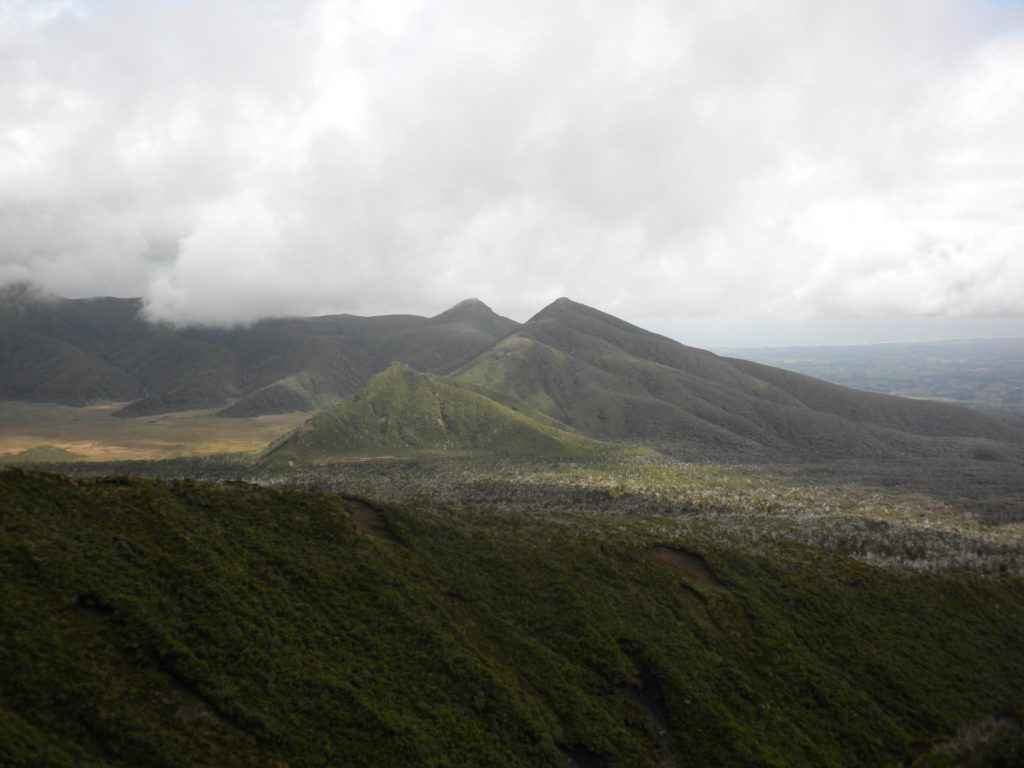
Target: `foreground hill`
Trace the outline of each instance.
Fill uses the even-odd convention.
[[[489,454],[546,457],[594,456],[610,452],[613,448],[575,433],[523,404],[506,399],[502,402],[489,395],[453,381],[417,372],[399,362],[374,377],[365,387],[331,410],[317,415],[291,437],[268,453],[265,461],[278,464],[282,462],[313,462],[355,456],[376,456],[387,454],[484,452]]]
[[[268,320],[241,329],[175,328],[146,322],[141,315],[142,305],[138,299],[41,299],[23,288],[9,287],[0,291],[0,398],[77,405],[100,401],[132,401],[120,415],[135,416],[224,406],[223,416],[249,416],[312,409],[348,396],[395,359],[427,372],[445,373],[461,365],[517,327],[515,322],[497,315],[479,301],[468,300],[432,318],[407,315],[364,317],[346,315]]]
[[[12,766],[588,765],[877,765],[931,759],[919,764],[1018,764],[1021,746],[1020,680],[1024,679],[1024,607],[1020,579],[958,572],[934,574],[871,567],[842,555],[792,544],[762,555],[707,533],[670,534],[637,511],[630,515],[456,512],[375,505],[330,494],[184,481],[165,483],[122,478],[72,479],[7,470],[0,478],[0,762]]]
[[[512,395],[587,435],[600,439],[643,441],[673,454],[716,459],[894,458],[908,456],[950,456],[971,458],[978,452],[1019,463],[1024,455],[1024,429],[956,406],[865,393],[766,366],[725,358],[683,345],[567,299],[560,299],[455,373],[454,378]]]

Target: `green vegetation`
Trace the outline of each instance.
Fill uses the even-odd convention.
[[[424,459],[346,462],[314,466],[286,467],[249,476],[262,483],[336,490],[425,509],[440,507],[504,515],[543,514],[579,520],[589,517],[617,518],[621,527],[637,526],[672,538],[700,534],[767,557],[793,543],[828,550],[871,564],[917,571],[969,570],[980,573],[1009,573],[1024,576],[1024,519],[994,525],[972,509],[953,506],[931,496],[865,488],[854,485],[815,484],[760,468],[732,468],[677,463],[657,456],[624,456],[599,460],[562,460]],[[174,463],[158,468],[138,463],[108,468],[170,476],[202,472],[208,477],[232,477],[245,472],[244,466],[185,467]]]
[[[520,454],[564,455],[564,442],[576,444],[582,439],[640,444],[674,458],[693,462],[792,467],[830,483],[853,481],[939,494],[949,503],[969,503],[994,522],[1019,519],[1024,501],[1024,424],[953,406],[861,392],[755,363],[724,358],[674,342],[567,299],[559,299],[523,325],[500,317],[478,301],[466,301],[431,319],[404,315],[365,318],[346,315],[266,321],[245,329],[161,328],[141,322],[138,302],[110,299],[41,302],[16,293],[0,298],[0,396],[86,402],[138,390],[146,395],[117,411],[106,406],[63,410],[55,421],[48,406],[37,406],[35,423],[23,420],[28,404],[0,404],[0,454],[15,454],[34,446],[50,445],[96,461],[259,451],[305,421],[303,409],[332,407],[397,359],[416,370],[446,376],[445,384],[478,393],[529,419],[572,434],[555,450],[550,429],[534,432],[535,446],[523,431],[487,441],[475,426],[465,440],[431,432],[426,422],[406,434],[375,435],[365,413],[349,425],[364,430],[354,445],[334,428],[315,460],[341,455],[364,456],[489,449]],[[219,407],[118,420],[108,416],[182,409],[197,403]],[[483,412],[478,417],[488,424],[495,414]]]
[[[694,350],[563,298],[520,327],[472,300],[433,318],[343,316],[272,321],[234,330],[156,328],[138,320],[136,303],[117,300],[36,302],[0,294],[0,395],[90,403],[114,393],[138,399],[124,409],[0,402],[0,461],[56,467],[76,478],[12,469],[0,473],[0,765],[132,766],[523,765],[1015,765],[1024,750],[1024,426],[960,409],[855,391],[790,372]],[[261,415],[314,406],[334,406],[307,421],[307,414]],[[200,404],[205,410],[151,415]]]
[[[289,462],[315,462],[355,456],[405,455],[425,453],[466,452],[540,456],[592,456],[625,451],[575,434],[558,423],[507,397],[489,396],[483,391],[448,380],[416,372],[400,363],[395,363],[372,379],[364,388],[332,410],[317,415],[309,423],[268,453],[267,462],[278,465]]]
[[[985,755],[994,760],[1019,756],[1020,684],[1024,677],[1024,587],[1019,576],[875,567],[838,552],[779,538],[768,549],[732,544],[717,533],[710,510],[702,524],[668,531],[666,514],[578,512],[366,503],[331,493],[117,477],[76,480],[10,469],[0,476],[0,762],[6,765],[567,765],[864,765]]]
[[[336,404],[337,398],[330,395],[317,395],[317,382],[309,373],[295,374],[246,395],[231,405],[219,411],[218,416],[232,418],[250,418],[266,414],[303,411],[307,412]]]

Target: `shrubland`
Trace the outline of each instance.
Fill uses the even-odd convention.
[[[252,465],[205,462],[212,480],[66,476],[21,470],[1,472],[0,763],[16,765],[851,765],[1010,759],[1020,754],[1021,682],[1024,678],[1024,605],[1017,534],[973,524],[964,513],[932,500],[755,478],[736,470],[680,465],[635,457],[601,462],[424,461],[356,462],[269,475]],[[953,558],[932,540],[979,548],[978,560]],[[182,466],[153,462],[151,472],[171,476]],[[238,480],[245,469],[262,485]]]

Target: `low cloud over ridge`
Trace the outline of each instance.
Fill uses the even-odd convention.
[[[866,314],[1024,315],[1024,28],[1013,5],[927,0],[825,4],[804,0],[773,2],[371,2],[15,2],[0,3],[0,282],[31,281],[65,295],[143,295],[151,316],[176,322],[230,323],[287,313],[436,311],[470,294],[490,298],[503,313],[524,316],[563,293],[623,315],[666,316],[752,312],[785,317]]]

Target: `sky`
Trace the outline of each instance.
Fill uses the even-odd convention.
[[[563,294],[697,346],[745,346],[1024,335],[1024,3],[1001,0],[665,0],[450,0],[0,0],[0,284],[26,282],[62,296],[143,296],[148,317],[175,323],[236,324],[279,315],[406,312],[430,315],[471,296],[520,321]]]

